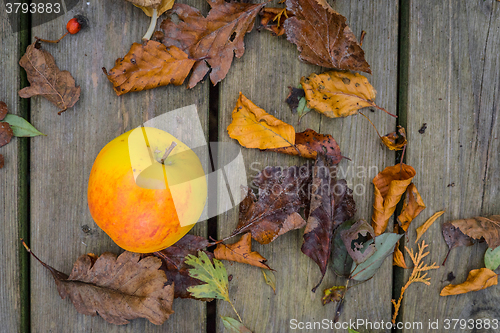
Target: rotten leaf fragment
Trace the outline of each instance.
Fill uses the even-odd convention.
[[[423,224],[419,227],[416,230],[417,235],[415,243],[419,242],[418,241],[422,236],[428,229],[437,219],[439,217],[445,213],[445,210],[434,213],[434,214]]]
[[[366,241],[368,241],[367,236],[370,235],[371,240],[375,237],[373,228],[364,220],[360,220],[352,225],[350,229],[346,230],[341,233],[341,238],[350,256],[357,265],[367,260],[376,250],[375,244],[372,241],[370,245],[365,246]],[[358,241],[360,235],[364,240]]]
[[[403,203],[403,207],[398,219],[399,224],[404,231],[407,232],[409,226],[413,219],[415,219],[426,207],[415,185],[412,182],[408,187],[406,191],[406,195]]]
[[[239,98],[232,114],[232,123],[226,128],[230,137],[237,140],[243,146],[247,148],[254,148],[265,149],[285,147],[294,145],[296,135],[293,126],[287,124],[267,113],[262,109],[257,106],[240,92]]]
[[[18,92],[19,96],[23,98],[29,98],[36,95],[41,95],[59,108],[59,115],[75,104],[79,100],[81,90],[79,86],[75,86],[75,80],[68,71],[61,71],[56,64],[53,56],[48,51],[42,50],[41,46],[37,41],[27,47],[26,53],[22,57],[19,62],[20,66],[26,70],[28,79],[30,86],[22,89]]]
[[[416,173],[414,168],[403,163],[401,163],[394,166],[388,167],[381,172],[373,179],[375,200],[373,205],[372,224],[376,236],[380,235],[386,230],[389,220],[393,214],[402,195],[411,182]]]
[[[0,147],[1,147],[9,143],[14,135],[13,131],[9,124],[5,122],[0,122]]]
[[[8,108],[5,102],[1,101],[0,102],[0,121],[4,119],[8,112]]]
[[[294,16],[287,19],[284,24],[287,40],[296,45],[300,53],[299,59],[305,62],[328,68],[334,68],[344,70],[360,71],[371,73],[370,68],[364,57],[364,53],[351,30],[347,25],[345,17],[335,12],[328,4],[325,0],[286,0],[286,7]]]
[[[373,103],[377,93],[369,82],[367,78],[357,73],[332,71],[319,74],[312,73],[309,77],[301,77],[301,84],[305,92],[305,97],[307,101],[307,106],[330,118],[345,117],[357,114],[358,110],[365,107],[375,107],[389,114],[389,112]]]
[[[130,319],[145,318],[155,325],[161,325],[173,313],[172,306],[174,295],[173,285],[167,285],[167,279],[163,271],[159,269],[162,261],[154,257],[140,258],[140,254],[125,252],[118,256],[107,252],[98,257],[92,254],[82,255],[76,261],[69,277],[39,260],[23,242],[26,248],[43,266],[49,270],[55,281],[61,299],[69,298],[78,312],[87,315],[94,316],[98,314],[109,323],[120,325],[128,324]]]
[[[455,227],[451,222],[447,222],[442,225],[442,233],[446,243],[449,249],[445,258],[442,265],[444,265],[447,259],[449,254],[453,248],[463,246],[471,246],[475,243],[473,239],[461,232],[459,228]]]
[[[331,302],[340,302],[344,296],[346,291],[346,287],[344,286],[333,286],[333,287],[325,289],[324,291],[324,295],[322,298],[322,304],[325,305]]]
[[[299,88],[289,87],[290,91],[285,101],[291,109],[292,113],[296,113],[299,117],[299,123],[303,116],[312,110],[312,109],[307,106],[307,101],[305,97],[305,92],[301,85],[299,85]]]
[[[391,150],[396,150],[394,151],[402,150],[406,145],[407,144],[406,133],[405,129],[401,126],[397,125],[398,131],[387,134],[385,136],[381,137],[382,142]]]
[[[470,271],[468,275],[467,280],[461,284],[455,285],[448,285],[443,288],[440,293],[440,296],[446,296],[463,294],[468,292],[482,290],[494,285],[497,285],[498,281],[498,277],[496,273],[491,270],[487,268],[483,268]]]
[[[338,180],[336,176],[336,167],[329,163],[327,159],[321,154],[319,154],[313,169],[309,215],[304,233],[304,240],[301,250],[304,254],[311,258],[319,267],[321,272],[321,278],[319,282],[312,290],[314,292],[321,283],[326,271],[329,258],[331,254],[331,247],[334,230],[340,225],[354,216],[356,209],[352,194],[352,190],[348,188],[347,184],[345,180]]]
[[[142,44],[133,43],[130,50],[124,58],[117,59],[113,68],[106,74],[109,81],[113,84],[113,88],[118,96],[125,94],[131,91],[140,91],[170,84],[181,85],[189,73],[195,62],[194,60],[188,58],[188,55],[178,48],[174,46],[168,48],[164,45],[155,41],[148,41]]]
[[[284,24],[285,20],[294,15],[285,8],[269,8],[265,7],[260,11],[259,15],[261,19],[260,22],[261,26],[265,29],[272,32],[272,34],[276,36],[280,36],[285,33]]]
[[[335,231],[333,236],[332,251],[331,259],[334,272],[339,276],[347,278],[350,274],[353,261],[347,250],[347,249],[341,237],[342,231],[347,230],[356,222],[353,220],[349,220],[340,225]]]
[[[233,261],[242,263],[270,270],[270,267],[266,263],[267,259],[266,259],[257,252],[251,250],[251,234],[246,232],[237,243],[227,245],[223,243],[219,243],[214,252],[215,259]]]
[[[455,227],[460,229],[460,231],[472,238],[478,240],[484,239],[488,245],[489,248],[494,249],[500,245],[500,215],[493,215],[488,218],[484,217],[472,217],[474,218],[456,220],[449,222]]]
[[[279,236],[291,230],[302,228],[306,223],[299,213],[301,209],[306,207],[308,203],[308,199],[306,194],[307,186],[310,181],[311,174],[308,165],[294,166],[288,168],[272,167],[267,167],[254,178],[253,184],[259,188],[259,195],[258,200],[251,189],[247,189],[248,193],[246,198],[240,203],[239,222],[237,227],[230,236],[232,236],[243,233],[251,232],[252,238],[263,244],[268,244]]]
[[[245,51],[244,42],[244,35],[252,30],[256,16],[266,3],[254,4],[235,2],[227,2],[223,0],[207,1],[212,8],[206,18],[196,8],[183,4],[175,4],[170,12],[178,17],[179,22],[175,23],[171,18],[165,19],[160,26],[164,30],[165,35],[162,41],[166,46],[176,46],[189,55],[190,59],[197,60],[188,84],[188,88],[192,88],[205,77],[210,70],[210,80],[214,85],[226,77],[235,55],[239,59]]]

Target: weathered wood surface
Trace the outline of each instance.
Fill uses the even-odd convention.
[[[41,98],[33,98],[31,106],[32,123],[48,136],[31,142],[31,248],[41,259],[63,272],[70,272],[74,261],[83,253],[91,252],[99,255],[105,251],[122,252],[93,221],[87,205],[87,182],[94,159],[105,144],[117,136],[167,111],[196,103],[203,128],[208,129],[208,84],[204,83],[189,91],[182,87],[171,86],[117,97],[100,67],[112,68],[116,59],[125,55],[134,41],[139,43],[151,20],[129,2],[117,1],[82,2],[71,12],[55,20],[32,29],[33,36],[56,38],[64,33],[66,22],[77,13],[85,15],[89,21],[89,27],[76,35],[67,37],[57,45],[42,45],[53,54],[60,69],[70,71],[82,89],[81,99],[73,107],[58,117],[55,106]],[[92,317],[79,314],[68,300],[60,300],[51,274],[37,262],[31,261],[31,328],[33,332],[203,332],[206,325],[206,304],[193,300],[176,300],[173,307],[175,312],[163,326],[156,326],[145,320],[135,320],[128,325],[120,326],[111,325],[98,316]],[[193,230],[202,235],[206,235],[206,226],[201,224]],[[198,0],[196,7],[207,6]]]
[[[498,137],[500,100],[500,3],[492,0],[481,1],[412,1],[410,11],[410,26],[408,124],[409,144],[407,154],[407,162],[416,168],[417,174],[414,181],[427,207],[413,223],[408,233],[410,246],[415,247],[415,229],[436,211],[445,209],[446,213],[427,231],[423,238],[429,245],[430,254],[425,262],[441,264],[448,250],[441,233],[441,223],[455,219],[498,214],[500,210],[499,171],[500,146]],[[426,324],[439,318],[440,327],[439,331],[443,331],[443,319],[500,319],[499,307],[500,293],[497,287],[478,292],[457,296],[440,297],[439,292],[448,282],[442,282],[450,271],[457,277],[452,283],[464,282],[469,271],[484,266],[483,257],[486,247],[485,243],[466,248],[462,247],[452,250],[445,266],[429,273],[432,285],[414,284],[406,292],[403,307],[403,320],[407,322],[422,322]],[[498,330],[485,330],[461,329],[458,325],[453,332],[494,332]],[[419,134],[418,130],[423,123],[427,123],[426,134]],[[403,332],[418,332],[409,328]]]
[[[357,186],[358,194],[354,196],[357,206],[356,218],[369,220],[372,212],[373,194],[371,179],[386,166],[394,165],[394,154],[381,146],[376,133],[368,122],[360,115],[342,119],[329,119],[313,111],[302,118],[301,124],[297,127],[298,115],[293,115],[284,101],[288,93],[288,86],[298,86],[301,77],[325,70],[299,61],[297,48],[282,37],[275,37],[265,30],[259,33],[251,33],[245,39],[246,52],[241,59],[236,59],[226,79],[221,83],[219,117],[219,141],[231,141],[226,130],[231,121],[231,115],[240,91],[257,105],[278,118],[295,126],[298,132],[310,128],[320,133],[331,134],[340,145],[343,154],[353,161],[343,160],[339,165],[339,173],[346,173],[345,178],[352,189]],[[260,269],[239,264],[227,265],[228,273],[234,275],[230,287],[230,295],[245,324],[254,332],[289,332],[292,328],[290,322],[293,318],[300,322],[310,321],[333,320],[335,313],[334,303],[323,307],[321,303],[322,292],[325,288],[345,283],[344,279],[337,278],[330,268],[316,293],[310,292],[321,277],[319,267],[300,251],[303,240],[303,230],[296,230],[281,236],[268,245],[261,245],[254,241],[253,248],[269,260],[269,264],[275,271],[277,288],[275,296],[270,287],[266,285]],[[378,92],[377,104],[396,113],[397,75],[397,31],[398,7],[396,3],[365,1],[343,1],[331,3],[335,10],[346,16],[348,23],[357,37],[363,29],[368,32],[363,44],[367,60],[371,66],[374,75],[367,75],[370,81]],[[348,291],[341,321],[360,318],[373,321],[382,319],[389,320],[391,315],[391,296],[392,264],[388,259],[375,278]],[[305,159],[294,158],[281,154],[242,148],[247,168],[248,182],[260,170],[267,166],[288,166],[305,163]],[[392,132],[395,127],[395,119],[380,111],[371,112],[366,108],[364,111],[382,133]],[[238,208],[219,217],[219,238],[226,237],[237,225]],[[236,317],[231,307],[227,302],[218,302],[217,315]],[[223,331],[222,321],[218,317],[217,332]],[[362,171],[371,170],[371,174],[357,174]]]

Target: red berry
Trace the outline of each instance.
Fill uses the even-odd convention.
[[[68,32],[71,34],[75,34],[79,32],[81,28],[81,25],[76,18],[71,18],[73,19],[69,20],[66,27]]]

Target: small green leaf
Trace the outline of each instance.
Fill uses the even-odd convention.
[[[9,123],[13,131],[15,137],[32,137],[41,135],[45,135],[32,126],[30,123],[23,118],[12,114],[8,114],[2,121]]]
[[[297,109],[297,113],[299,117],[299,120],[305,115],[312,110],[312,109],[307,106],[307,101],[305,97],[301,97],[299,100],[299,103]]]
[[[275,295],[276,293],[276,280],[275,276],[272,271],[264,269],[261,269],[264,276],[265,281],[267,285],[269,285],[273,290]]]
[[[228,332],[233,333],[252,333],[249,329],[245,327],[242,323],[230,317],[223,317],[221,316],[223,323],[224,327],[226,328]]]
[[[487,249],[484,257],[485,267],[490,269],[491,270],[496,270],[500,265],[500,245],[493,250],[490,248]]]
[[[352,220],[349,220],[340,225],[335,231],[333,238],[333,247],[331,256],[332,260],[332,264],[334,272],[339,276],[344,277],[348,277],[350,274],[353,261],[348,253],[344,243],[341,238],[341,231],[350,229],[349,228],[356,222]]]
[[[185,263],[195,268],[189,270],[189,274],[190,276],[206,283],[198,286],[192,286],[187,289],[195,298],[215,298],[229,301],[228,286],[228,276],[225,267],[219,260],[213,259],[214,265],[204,251],[198,251],[198,257],[191,255],[186,256]]]
[[[348,333],[360,333],[354,330],[349,328],[348,331]]]
[[[386,257],[393,253],[395,245],[402,235],[400,235],[393,233],[385,233],[378,236],[373,240],[364,243],[363,247],[369,247],[375,240],[376,251],[365,261],[357,265],[353,262],[352,271],[350,275],[352,279],[359,281],[364,281],[370,279],[376,272],[380,267]]]

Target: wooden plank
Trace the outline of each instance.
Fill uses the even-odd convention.
[[[282,38],[273,37],[267,31],[259,33],[253,32],[245,38],[246,51],[242,59],[236,59],[226,79],[221,83],[219,136],[222,141],[230,141],[226,129],[231,121],[231,115],[240,91],[256,104],[278,118],[295,126],[298,132],[310,128],[318,132],[333,135],[341,147],[343,155],[353,159],[342,161],[339,166],[350,187],[356,189],[357,218],[369,220],[372,212],[373,194],[371,179],[385,167],[394,164],[394,154],[381,147],[377,135],[369,123],[361,115],[340,119],[330,119],[311,112],[303,118],[301,124],[297,126],[298,117],[292,114],[284,101],[288,93],[288,86],[297,86],[302,76],[325,71],[320,68],[299,62],[297,47]],[[234,275],[230,287],[230,295],[245,324],[254,332],[290,332],[292,319],[302,322],[309,321],[333,320],[335,308],[332,304],[323,307],[321,303],[322,289],[345,283],[345,279],[337,278],[330,268],[322,284],[316,293],[310,292],[320,279],[320,271],[316,264],[300,251],[303,240],[303,231],[293,231],[282,236],[264,247],[253,241],[253,248],[269,260],[269,265],[276,270],[277,290],[275,295],[265,283],[260,269],[239,264],[227,264],[228,273]],[[397,3],[379,3],[371,1],[345,1],[333,3],[334,9],[345,16],[356,37],[364,30],[368,32],[363,47],[374,74],[367,76],[378,92],[377,103],[396,113],[397,51]],[[341,322],[360,318],[370,320],[389,320],[391,312],[391,294],[392,264],[388,259],[375,278],[348,291]],[[305,163],[304,160],[274,153],[242,148],[247,167],[248,180],[266,166],[286,166]],[[390,132],[395,129],[395,119],[379,111],[373,113],[364,109],[382,134]],[[219,238],[230,234],[237,224],[238,208],[219,217]],[[226,302],[218,302],[217,315],[236,317],[231,308]],[[222,324],[219,317],[218,330],[222,330]]]
[[[4,258],[0,264],[0,314],[0,320],[3,330],[10,332],[19,332],[24,328],[22,320],[22,308],[23,304],[21,293],[22,276],[27,273],[27,265],[22,267],[19,237],[23,237],[21,228],[22,224],[27,223],[26,218],[27,209],[25,199],[26,189],[21,187],[25,184],[26,160],[27,148],[26,144],[28,139],[13,138],[10,143],[0,148],[0,152],[5,160],[5,166],[0,172],[0,225],[2,225],[2,231],[0,235],[0,251]],[[2,46],[0,50],[1,68],[2,77],[0,79],[0,101],[6,102],[10,114],[25,116],[17,92],[20,86],[19,48],[25,33],[14,32],[7,17],[6,11],[2,9],[0,13],[0,40]],[[21,26],[20,15],[16,15],[13,24]]]
[[[496,1],[412,1],[410,11],[410,47],[409,70],[408,130],[409,142],[407,160],[418,171],[414,181],[427,207],[413,223],[408,233],[409,243],[414,249],[415,228],[421,225],[434,212],[446,209],[446,213],[427,231],[423,238],[429,245],[430,254],[424,262],[441,264],[448,250],[441,233],[441,224],[450,220],[480,215],[487,216],[500,213],[499,166],[498,123],[500,87],[500,64],[498,55],[500,51],[500,4]],[[432,285],[413,284],[405,294],[402,319],[406,322],[424,322],[439,320],[439,332],[444,330],[443,319],[498,319],[500,294],[498,287],[458,296],[440,297],[439,292],[448,282],[442,282],[450,271],[456,276],[454,284],[464,282],[470,270],[484,267],[483,256],[487,245],[479,244],[471,247],[454,249],[449,256],[445,266],[429,273]],[[418,130],[423,123],[427,123],[426,134],[419,134]],[[453,332],[471,332],[476,330],[462,329],[458,325]],[[416,332],[421,330],[408,329],[404,332]],[[406,271],[406,280],[410,272]]]
[[[58,117],[56,107],[41,98],[32,98],[32,122],[48,136],[33,143],[31,153],[31,224],[31,245],[42,260],[64,272],[70,272],[74,261],[82,254],[89,252],[100,254],[106,251],[119,252],[120,250],[103,231],[99,229],[90,216],[86,198],[88,177],[95,158],[104,145],[117,136],[147,121],[168,111],[196,103],[203,130],[208,130],[208,84],[200,84],[194,90],[172,86],[117,97],[100,67],[112,68],[116,59],[125,55],[134,41],[139,43],[149,24],[149,19],[137,8],[125,1],[112,1],[90,2],[83,1],[71,12],[53,21],[33,29],[33,36],[56,38],[64,33],[66,22],[77,13],[86,15],[90,27],[76,35],[67,37],[57,45],[42,45],[53,54],[59,67],[72,73],[82,92],[81,97],[74,107]],[[163,326],[156,326],[143,319],[134,320],[129,325],[117,326],[109,324],[99,317],[79,315],[69,301],[60,299],[51,275],[38,263],[32,261],[31,287],[32,291],[32,332],[203,332],[206,325],[206,307],[204,303],[193,300],[175,300],[173,308],[175,313]],[[202,235],[206,235],[206,226],[202,223],[192,231]],[[200,0],[195,2],[200,6],[205,7]]]

